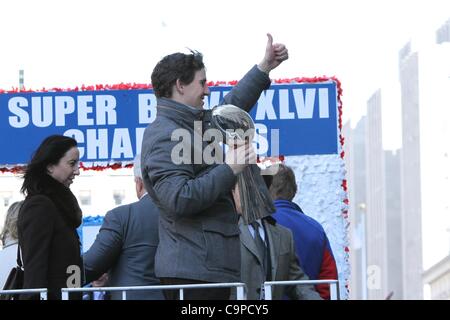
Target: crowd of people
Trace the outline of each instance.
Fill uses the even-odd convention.
[[[94,243],[83,255],[80,251],[80,240],[76,230],[81,224],[82,214],[75,196],[69,188],[79,171],[79,153],[76,140],[60,135],[49,136],[39,146],[24,170],[22,190],[25,200],[10,206],[1,238],[4,248],[1,252],[0,284],[5,280],[10,269],[16,265],[16,253],[21,253],[24,269],[24,288],[48,288],[48,299],[61,299],[61,288],[89,286],[105,287],[199,284],[237,282],[246,284],[248,299],[265,299],[262,284],[266,281],[323,279],[337,279],[337,270],[329,242],[323,229],[319,223],[306,215],[292,200],[298,189],[292,169],[281,164],[278,174],[264,177],[276,209],[275,213],[247,224],[240,217],[242,206],[236,178],[250,163],[256,163],[256,156],[251,144],[247,142],[230,144],[226,153],[213,155],[221,160],[213,164],[193,161],[196,152],[201,152],[211,141],[203,141],[202,145],[187,146],[192,152],[192,161],[173,161],[173,151],[180,141],[173,141],[171,133],[181,128],[193,136],[204,133],[195,125],[204,118],[203,100],[209,93],[203,56],[200,52],[193,51],[187,54],[179,53],[170,54],[158,62],[151,75],[154,93],[157,99],[157,115],[155,121],[145,130],[141,153],[134,158],[134,177],[137,198],[136,202],[115,208],[107,213]],[[261,93],[270,86],[269,72],[289,58],[286,45],[274,43],[269,33],[262,61],[251,68],[224,98],[221,104],[231,104],[248,111],[255,105]],[[273,287],[272,299],[330,299],[329,286],[294,285]],[[236,298],[235,292],[228,287],[199,289],[185,289],[184,299],[228,300]],[[138,300],[180,299],[178,290],[129,291],[126,298]],[[69,299],[96,299],[94,295],[90,296],[72,292]],[[121,299],[121,292],[107,292],[108,299]],[[37,294],[21,294],[20,299],[38,299]],[[97,295],[98,300],[106,295]]]

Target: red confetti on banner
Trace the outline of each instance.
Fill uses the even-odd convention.
[[[16,166],[12,167],[4,167],[0,168],[0,172],[2,173],[6,173],[21,174],[23,173],[26,167],[24,166]]]
[[[343,216],[346,220],[348,217],[348,210],[343,210],[342,213]]]
[[[133,164],[131,163],[123,165],[122,163],[117,163],[105,165],[99,166],[101,165],[93,166],[85,166],[81,161],[80,164],[80,168],[86,171],[103,171],[107,169],[111,169],[115,170],[125,168],[132,168],[133,166]]]
[[[343,187],[344,191],[347,191],[347,180],[345,179],[343,179],[341,186]]]

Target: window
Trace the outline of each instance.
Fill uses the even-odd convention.
[[[115,203],[115,205],[121,205],[123,200],[125,197],[125,190],[121,189],[119,190],[114,190],[113,192],[113,196]]]
[[[13,195],[12,191],[0,191],[0,200],[2,200],[4,206],[8,208],[11,203],[12,195]]]
[[[88,206],[86,205],[91,205],[91,191],[89,190],[80,190],[79,195],[81,205]]]

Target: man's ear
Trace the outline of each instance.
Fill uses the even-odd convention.
[[[135,177],[135,181],[138,193],[139,192],[141,192],[145,190],[144,182],[143,181],[140,177]]]
[[[177,91],[179,94],[183,94],[184,92],[184,86],[180,80],[181,79],[177,79],[175,85],[175,87]]]

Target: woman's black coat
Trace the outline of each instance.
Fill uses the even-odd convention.
[[[68,188],[51,177],[47,175],[42,183],[43,191],[35,194],[28,194],[19,213],[18,226],[19,244],[22,250],[22,256],[24,267],[24,288],[49,288],[48,299],[61,299],[60,288],[78,286],[83,283],[83,273],[79,239],[76,229],[81,224],[81,211],[75,197]],[[81,295],[70,295],[70,299],[78,299]],[[36,298],[36,295],[27,295],[20,298]]]

